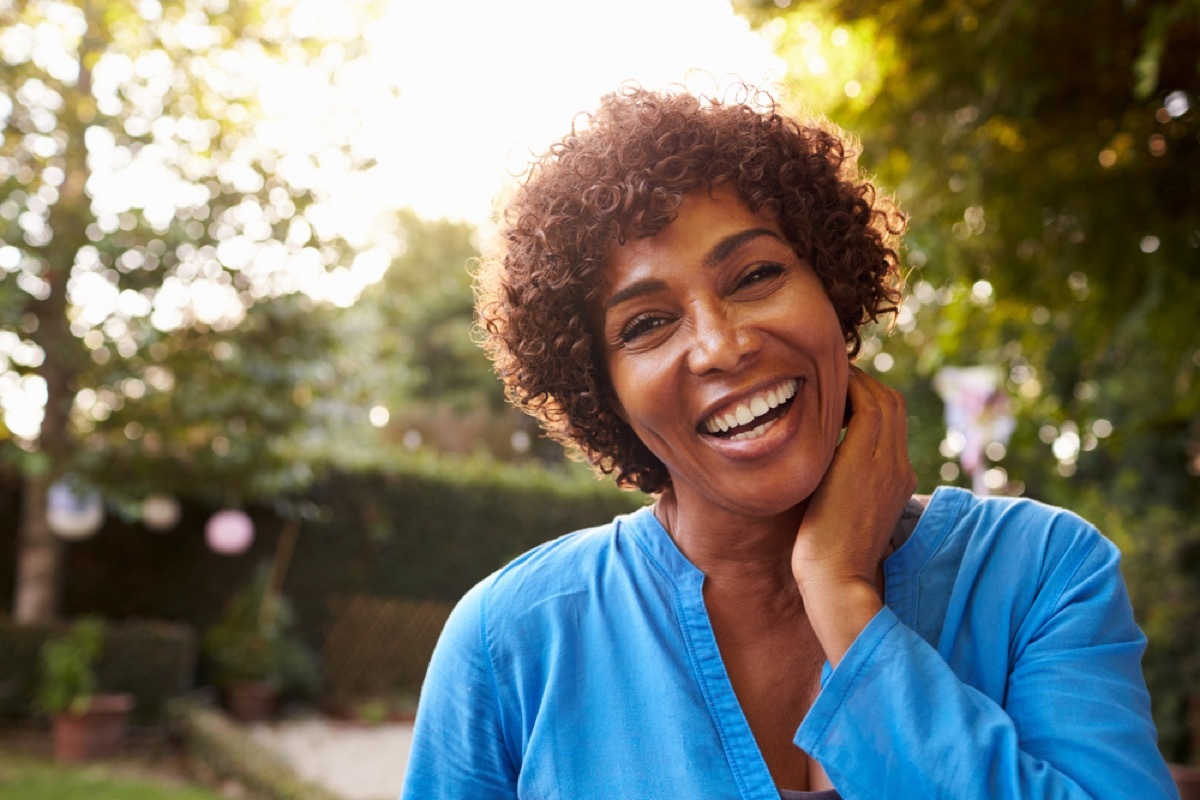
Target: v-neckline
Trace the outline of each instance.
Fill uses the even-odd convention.
[[[704,573],[684,555],[648,505],[639,511],[645,518],[647,535],[639,537],[648,553],[672,581],[677,615],[694,675],[703,695],[743,800],[780,800],[780,795],[729,678],[703,597]],[[929,498],[884,563],[885,581],[885,605],[890,599],[891,586],[885,579],[893,572],[889,565],[897,556],[912,550],[908,545],[916,536],[941,490]],[[826,660],[821,671],[820,684],[824,684],[832,670]],[[830,800],[818,793],[812,800]]]

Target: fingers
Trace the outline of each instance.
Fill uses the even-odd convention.
[[[851,407],[851,414],[844,443],[859,451],[862,456],[871,458],[884,468],[893,470],[907,479],[914,491],[916,487],[916,477],[907,454],[907,412],[905,400],[901,394],[872,377],[857,367],[851,366],[849,378],[848,391]]]
[[[901,395],[852,366],[847,387],[851,413],[845,435],[820,486],[811,497],[793,547],[792,571],[803,596],[813,587],[874,584],[877,567],[904,506],[916,488],[916,477],[907,454],[906,406]]]
[[[893,449],[899,446],[906,450],[907,438],[907,426],[906,405],[902,395],[864,372],[859,367],[851,366],[849,375],[848,392],[851,408],[847,437],[853,429],[869,439],[873,451],[881,444]]]

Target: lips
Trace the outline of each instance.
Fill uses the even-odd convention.
[[[700,427],[705,433],[722,438],[736,440],[755,437],[762,434],[772,421],[783,414],[797,392],[798,384],[797,379],[787,379],[721,410],[704,420]]]

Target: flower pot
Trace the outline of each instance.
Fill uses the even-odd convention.
[[[243,721],[257,721],[268,719],[274,713],[278,692],[272,684],[264,681],[242,681],[228,684],[223,690],[224,700],[226,707],[236,719]]]
[[[56,760],[60,762],[77,762],[113,756],[117,753],[123,740],[128,716],[134,705],[133,696],[125,694],[103,694],[91,697],[85,710],[78,712],[65,712],[54,715],[53,726],[54,752]]]

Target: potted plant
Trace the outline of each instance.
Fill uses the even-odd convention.
[[[134,703],[130,694],[99,692],[95,668],[104,647],[104,626],[100,619],[88,617],[77,621],[64,633],[50,638],[40,650],[41,668],[37,704],[41,710],[51,716],[55,756],[58,761],[73,762],[109,756],[117,751],[123,738],[127,719]]]
[[[204,650],[213,684],[220,690],[226,707],[239,719],[250,720],[262,719],[271,716],[280,694],[313,694],[319,681],[315,657],[295,632],[293,611],[285,598],[277,592],[269,591],[266,570],[261,570],[247,587],[231,598],[218,622],[205,632]]]

